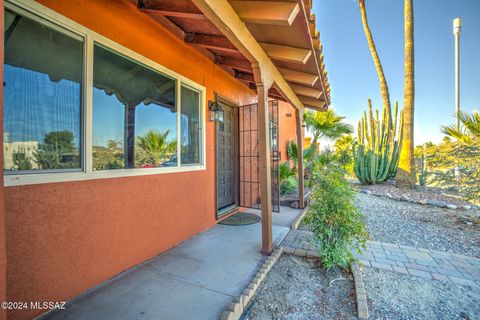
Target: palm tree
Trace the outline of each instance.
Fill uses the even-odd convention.
[[[460,128],[455,125],[446,126],[442,126],[442,132],[448,136],[458,140],[465,144],[469,144],[476,143],[480,144],[480,114],[475,111],[470,115],[461,111],[458,116],[461,124]]]
[[[416,176],[414,158],[414,99],[415,95],[414,84],[414,25],[413,0],[404,0],[404,23],[405,51],[405,60],[404,99],[404,117],[403,128],[404,132],[397,176],[396,175],[397,186],[405,188],[412,188],[415,184],[416,180]]]
[[[353,133],[353,126],[344,122],[345,117],[340,115],[336,114],[334,110],[328,109],[327,111],[319,112],[305,112],[304,119],[307,129],[311,131],[313,135],[312,145],[316,147],[319,139],[323,137],[331,139],[338,139],[343,135]]]
[[[145,136],[137,136],[137,145],[140,150],[138,151],[143,151],[140,161],[145,164],[150,164],[156,166],[158,165],[160,161],[165,161],[167,157],[171,156],[175,152],[176,148],[176,141],[168,141],[169,129],[162,132],[159,132],[155,130],[148,130]]]
[[[362,21],[363,26],[365,34],[372,57],[374,62],[379,79],[383,103],[386,110],[388,114],[391,114],[391,107],[389,91],[387,83],[380,60],[379,56],[376,49],[372,34],[369,27],[365,3],[365,0],[358,0]],[[389,124],[391,128],[392,119],[389,119]]]

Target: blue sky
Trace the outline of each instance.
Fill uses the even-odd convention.
[[[460,65],[461,97],[461,109],[465,111],[480,110],[480,0],[415,0],[414,4],[415,24],[415,79],[416,83],[415,116],[415,143],[420,144],[427,141],[439,142],[443,137],[439,126],[454,123],[454,46],[452,30],[452,20],[457,17],[462,17]],[[314,0],[313,10],[317,18],[317,24],[324,50],[325,61],[332,92],[332,106],[340,114],[346,116],[349,123],[356,125],[367,105],[367,99],[372,98],[374,107],[382,108],[382,103],[378,78],[364,34],[357,2],[353,0]],[[403,0],[366,0],[368,18],[376,46],[379,53],[390,90],[391,102],[398,101],[401,108],[403,107],[404,48],[403,21]]]

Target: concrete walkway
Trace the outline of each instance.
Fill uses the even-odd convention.
[[[366,250],[359,254],[355,252],[354,254],[360,261],[365,266],[408,274],[428,279],[433,279],[455,283],[480,288],[480,259],[451,253],[430,250],[388,243],[368,241]],[[295,230],[291,230],[282,243],[282,245],[291,249],[285,249],[285,253],[293,249],[294,253],[298,255],[312,255],[318,252],[318,248],[313,241],[313,233],[309,231]]]
[[[137,268],[128,271],[89,292],[70,301],[66,310],[58,310],[48,315],[47,319],[118,319],[217,319],[232,300],[243,292],[266,258],[260,253],[261,245],[261,223],[242,226],[217,225],[207,231],[200,234]],[[288,224],[302,211],[282,207],[281,213],[273,213],[273,240],[278,246],[290,229]]]

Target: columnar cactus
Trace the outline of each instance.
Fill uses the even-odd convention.
[[[384,108],[382,114],[382,118],[380,121],[378,108],[375,113],[375,118],[373,114],[371,101],[369,98],[368,102],[369,114],[365,112],[363,118],[359,121],[357,141],[353,144],[354,171],[356,176],[362,184],[372,184],[386,181],[394,177],[397,171],[403,133],[403,109],[400,113],[399,127],[397,136],[397,123],[398,103],[395,103],[394,112],[394,120],[390,121],[392,115]]]

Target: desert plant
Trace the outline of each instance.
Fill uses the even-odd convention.
[[[279,173],[280,181],[285,180],[291,177],[296,175],[296,171],[291,168],[290,167],[289,163],[285,161],[285,162],[280,163],[279,168]]]
[[[296,178],[294,177],[290,177],[286,179],[285,179],[280,182],[280,194],[283,195],[292,194],[296,193],[298,186],[298,182]]]
[[[460,127],[455,126],[442,126],[442,132],[447,135],[446,139],[434,149],[429,159],[432,167],[436,169],[432,174],[433,182],[443,187],[456,190],[459,194],[467,200],[478,202],[480,198],[480,115],[477,111],[470,114],[459,112]],[[457,174],[455,174],[455,166],[457,169]],[[454,142],[451,138],[457,139]]]
[[[288,159],[292,160],[294,164],[295,169],[298,163],[298,147],[296,142],[292,140],[287,142],[286,149]],[[303,150],[303,157],[304,161],[309,161],[315,154],[317,150],[316,151],[315,145],[311,144],[310,146]]]
[[[358,0],[359,7],[361,15],[362,24],[367,41],[370,52],[375,65],[376,70],[378,75],[384,108],[389,114],[391,111],[391,107],[389,91],[388,85],[385,77],[383,69],[375,44],[369,25],[368,20],[366,7],[365,0]]]
[[[348,175],[353,176],[353,169],[354,165],[353,164],[352,147],[354,140],[353,136],[349,134],[345,135],[336,141],[334,147],[334,155],[336,160],[342,168]]]
[[[298,183],[296,177],[296,170],[290,167],[289,163],[286,161],[279,165],[280,190],[280,194],[283,195],[287,194],[291,194],[295,192],[298,186]]]
[[[162,132],[159,132],[155,130],[148,130],[144,136],[137,136],[137,146],[136,151],[139,164],[149,164],[154,166],[158,166],[162,162],[166,161],[176,150],[176,141],[168,141],[168,137],[170,132],[168,129]]]
[[[346,118],[343,116],[341,116],[335,113],[334,109],[328,109],[327,111],[317,112],[305,112],[304,119],[307,129],[311,131],[313,135],[313,139],[311,144],[316,150],[318,146],[318,141],[320,138],[337,139],[343,135],[353,133],[353,127],[349,124],[342,121]]]
[[[397,138],[397,125],[398,103],[395,103],[394,112],[394,120],[391,122],[391,114],[384,108],[382,114],[382,118],[380,121],[378,108],[376,111],[376,117],[373,116],[371,100],[368,100],[369,116],[365,111],[363,118],[359,121],[358,130],[358,141],[353,144],[354,172],[359,181],[363,184],[372,184],[389,180],[395,176],[398,168],[399,154],[403,133],[403,111],[400,112],[400,118]]]
[[[365,248],[365,243],[367,235],[365,228],[364,215],[354,206],[355,193],[350,187],[348,182],[345,177],[343,171],[337,166],[326,166],[316,165],[314,169],[312,178],[314,182],[310,196],[310,204],[305,219],[306,223],[312,226],[315,240],[319,246],[319,254],[326,268],[337,266],[347,267],[353,258],[352,248],[360,252],[361,248]]]
[[[40,169],[60,169],[60,151],[53,146],[47,145],[43,145],[33,152],[34,160],[37,164]]]
[[[414,101],[415,95],[414,72],[414,11],[413,0],[404,0],[404,40],[405,46],[404,50],[405,56],[405,61],[404,66],[405,70],[404,85],[404,116],[402,146],[400,153],[399,166],[398,173],[396,177],[396,183],[398,187],[405,188],[414,188],[416,181],[416,177],[414,157]]]
[[[12,156],[12,160],[16,169],[19,170],[30,170],[32,169],[31,158],[27,156],[27,155],[24,148],[18,148],[18,150],[13,152]]]

